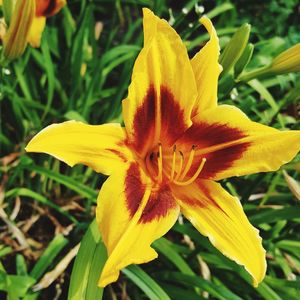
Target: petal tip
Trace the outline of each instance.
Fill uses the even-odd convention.
[[[262,239],[260,235],[259,234],[259,230],[256,228],[254,228],[257,234],[257,238],[261,246],[260,245],[261,260],[259,265],[258,263],[257,269],[256,271],[252,269],[251,271],[247,266],[244,266],[247,272],[251,275],[253,279],[252,284],[256,289],[258,286],[263,280],[265,276],[267,268],[266,257],[266,250],[263,248],[262,243]]]
[[[38,134],[36,135],[32,138],[24,149],[26,152],[36,152],[35,145],[35,141]]]
[[[154,16],[154,13],[148,8],[144,7],[143,9],[142,7],[143,17],[151,16]]]
[[[30,148],[30,143],[24,148],[25,152],[32,152]]]
[[[115,272],[107,273],[104,269],[100,277],[98,282],[98,286],[102,288],[106,287],[107,285],[112,283],[118,280],[120,273],[119,271]]]
[[[205,15],[203,16],[199,19],[199,22],[205,26],[208,30],[209,32],[213,27],[213,25],[211,20]]]
[[[210,41],[216,44],[219,52],[220,50],[219,41],[217,33],[215,28],[211,20],[205,15],[201,17],[199,21],[200,21],[200,23],[204,25],[210,36]]]

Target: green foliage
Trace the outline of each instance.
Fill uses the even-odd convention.
[[[122,122],[121,101],[126,95],[134,60],[142,45],[141,8],[145,5],[170,21],[185,41],[191,57],[209,37],[198,21],[202,11],[212,18],[218,33],[227,70],[219,84],[219,102],[235,105],[243,110],[253,120],[281,129],[300,129],[299,114],[299,74],[259,77],[243,80],[243,75],[269,64],[276,55],[300,40],[296,20],[298,1],[201,1],[189,0],[183,7],[180,1],[152,0],[102,1],[69,0],[68,5],[55,17],[48,19],[40,50],[28,48],[23,56],[0,70],[0,148],[1,152],[0,175],[0,200],[1,218],[6,218],[13,229],[18,228],[20,236],[8,232],[8,226],[1,219],[0,271],[0,297],[5,294],[11,299],[51,299],[58,295],[59,299],[102,299],[111,299],[128,295],[133,299],[205,299],[207,295],[212,299],[298,299],[300,291],[299,273],[300,269],[300,213],[299,202],[289,189],[282,173],[252,175],[242,178],[235,178],[222,182],[232,194],[239,195],[252,224],[260,229],[268,256],[268,275],[258,289],[252,287],[251,279],[244,269],[222,255],[186,221],[178,222],[166,237],[155,242],[153,246],[159,253],[158,259],[146,265],[127,267],[118,282],[103,290],[95,286],[107,255],[97,228],[92,222],[98,190],[105,178],[82,166],[71,168],[45,155],[28,155],[23,150],[31,137],[48,124],[74,119],[94,124],[109,122]],[[54,269],[70,250],[82,240],[82,244],[74,264],[69,266],[55,283],[42,290],[36,290],[36,285],[46,273]],[[251,24],[251,32],[233,60],[225,54],[232,49],[237,30],[250,28],[245,23]],[[300,156],[284,167],[287,173],[299,182]]]

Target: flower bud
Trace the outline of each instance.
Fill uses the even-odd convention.
[[[238,79],[240,81],[247,81],[251,80],[255,78],[263,78],[274,75],[278,75],[292,72],[296,72],[300,71],[300,42],[280,54],[276,57],[275,57],[270,65],[251,71],[241,75]]]
[[[242,72],[248,64],[252,56],[254,48],[254,46],[252,43],[248,43],[243,53],[236,63],[234,67],[234,76],[237,77],[238,77],[238,75],[242,73]]]
[[[3,13],[6,24],[9,24],[11,17],[13,9],[14,3],[14,1],[12,0],[0,0],[0,7],[2,4]]]
[[[239,59],[243,53],[248,43],[251,26],[250,25],[246,23],[246,24],[242,25],[235,33],[225,48],[220,58],[220,62],[223,68],[222,76],[223,76],[231,70],[231,69]]]
[[[26,48],[28,35],[30,29],[35,15],[35,0],[17,0],[12,14],[8,30],[4,37],[3,44],[3,55],[6,60],[12,60],[22,55]]]
[[[276,57],[273,60],[270,66],[270,71],[275,73],[277,74],[281,74],[300,71],[300,43],[298,43],[280,54]]]
[[[36,48],[40,46],[42,34],[44,30],[46,23],[46,18],[54,15],[60,11],[62,7],[66,4],[66,0],[35,0],[36,4],[36,8],[35,17],[32,24],[29,34],[28,38],[28,42],[32,47]]]
[[[60,11],[62,7],[66,5],[66,0],[35,0],[36,2],[36,16],[39,17],[50,17],[54,15]]]

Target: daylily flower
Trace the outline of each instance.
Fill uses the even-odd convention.
[[[44,30],[46,22],[46,18],[50,17],[58,13],[65,4],[66,6],[66,0],[35,0],[36,4],[35,17],[33,20],[31,28],[29,33],[28,40],[29,44],[33,47],[39,47],[40,45],[41,37],[42,33]]]
[[[9,1],[10,9],[7,13],[10,17],[8,29],[3,38],[3,55],[6,60],[12,60],[22,55],[26,48],[28,43],[33,47],[39,47],[40,45],[42,33],[45,27],[46,22],[46,18],[54,15],[66,4],[66,0],[17,0],[13,6]]]
[[[209,32],[210,40],[190,61],[185,47],[177,33],[169,25],[166,21],[158,18],[149,9],[144,9],[144,46],[136,60],[127,97],[123,102],[123,113],[125,128],[115,124],[89,125],[74,121],[50,125],[34,137],[27,146],[26,151],[48,153],[71,166],[82,163],[101,173],[109,175],[99,194],[96,216],[100,231],[109,254],[98,285],[103,286],[117,280],[121,269],[132,263],[138,264],[148,262],[156,258],[158,253],[151,247],[152,242],[164,235],[175,223],[180,212],[225,255],[245,267],[252,276],[255,286],[264,279],[266,268],[265,251],[258,231],[248,221],[237,198],[230,195],[216,181],[229,177],[276,170],[283,164],[290,161],[300,149],[300,131],[281,131],[250,121],[243,112],[234,107],[226,105],[217,105],[217,83],[221,68],[218,63],[219,51],[218,37],[210,19],[202,16],[201,21]]]

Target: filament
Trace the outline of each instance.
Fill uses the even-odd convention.
[[[163,166],[162,150],[162,146],[160,142],[159,145],[158,160],[158,181],[161,182],[162,182]]]
[[[170,181],[172,182],[174,177],[175,170],[176,160],[176,145],[174,145],[173,150],[172,165],[171,173],[170,177]]]
[[[190,169],[194,158],[195,151],[195,147],[193,144],[192,149],[190,153],[188,161],[185,167],[183,172],[179,178],[180,180],[184,179],[184,178]]]
[[[192,177],[184,180],[193,165],[193,162],[195,158],[196,146],[193,145],[189,155],[189,158],[185,164],[184,155],[182,151],[178,151],[180,155],[179,156],[179,163],[177,157],[178,157],[176,149],[176,144],[173,148],[172,160],[171,171],[170,173],[163,169],[163,152],[162,145],[160,142],[158,145],[158,150],[155,154],[152,152],[146,159],[146,167],[154,180],[159,182],[160,184],[163,180],[163,175],[167,178],[172,182],[177,185],[183,186],[188,185],[195,181],[198,177],[203,169],[206,162],[206,158],[202,158],[200,163],[196,171]],[[157,160],[157,168],[155,171],[152,164],[153,163],[154,154]]]
[[[180,162],[178,171],[175,172],[177,173],[174,180],[174,181],[178,180],[181,174],[182,170],[184,157],[182,152],[180,151],[179,150],[180,156]]]
[[[183,185],[188,185],[195,181],[201,172],[203,168],[205,163],[206,163],[206,158],[202,158],[201,162],[197,170],[193,176],[189,179],[186,181],[177,181],[175,178],[174,182],[175,184],[185,186]]]

